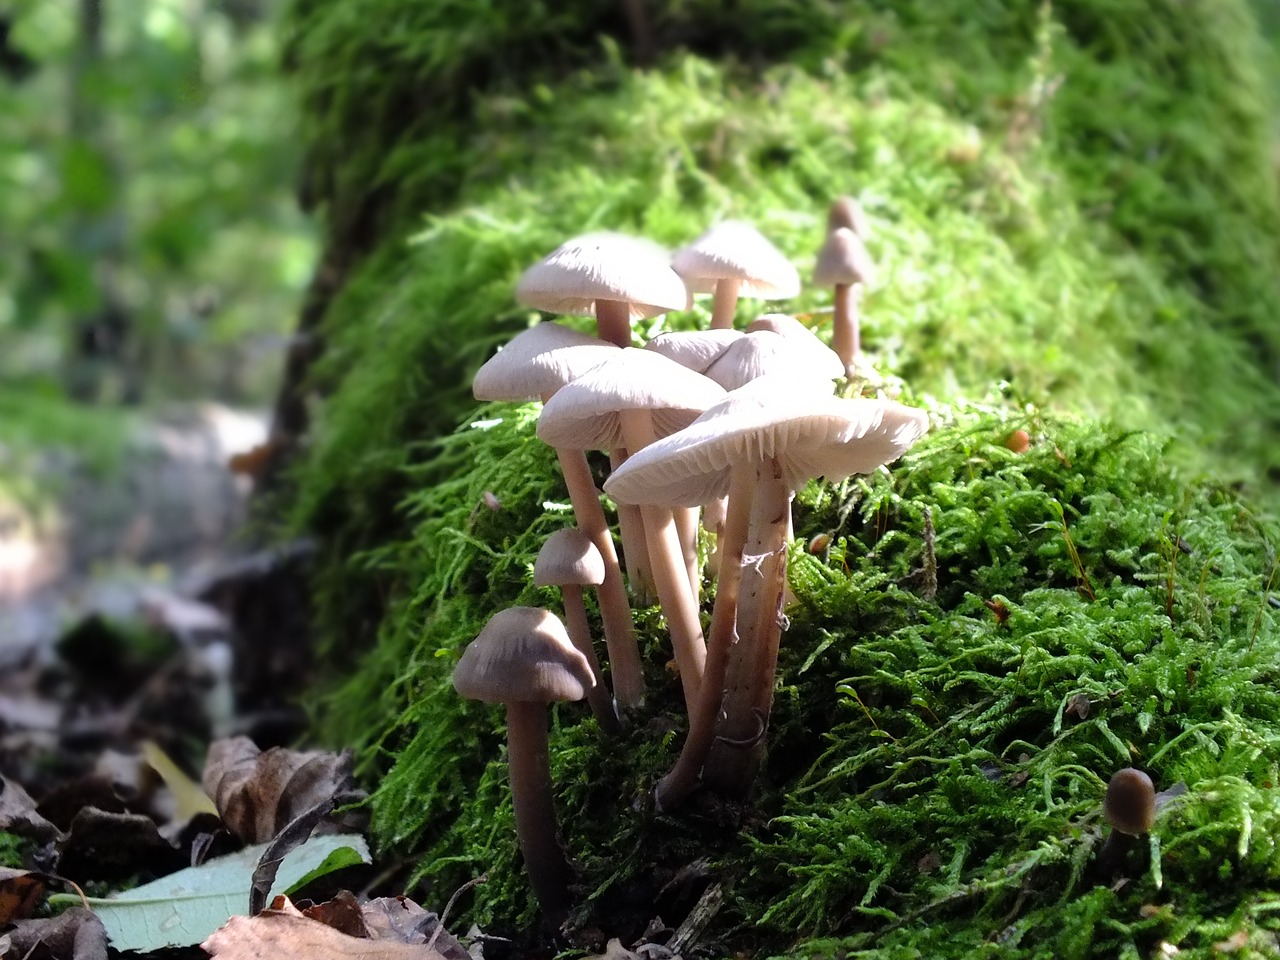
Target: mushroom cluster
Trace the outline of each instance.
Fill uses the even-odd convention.
[[[473,386],[476,399],[543,402],[536,435],[555,449],[577,524],[550,537],[534,570],[537,585],[561,587],[568,630],[551,612],[526,608],[499,613],[462,655],[454,680],[460,694],[508,703],[511,781],[520,844],[535,893],[548,919],[559,924],[566,917],[570,871],[557,839],[550,783],[545,770],[546,726],[533,704],[587,698],[602,734],[617,735],[643,707],[646,691],[629,603],[656,595],[667,627],[689,718],[679,759],[655,789],[655,805],[669,811],[698,786],[735,798],[748,793],[764,754],[784,615],[792,496],[811,478],[837,480],[875,470],[899,458],[928,427],[925,413],[880,396],[838,396],[837,383],[855,376],[859,293],[874,271],[864,244],[867,218],[855,200],[841,198],[832,208],[814,282],[835,286],[835,352],[792,316],[769,313],[735,330],[739,297],[786,299],[799,293],[799,275],[786,258],[750,224],[732,221],[713,227],[672,257],[646,240],[600,232],[569,241],[525,272],[516,289],[516,301],[544,312],[595,316],[597,338],[545,320],[512,340],[478,371]],[[711,329],[661,335],[639,347],[630,320],[688,308],[697,292],[715,297]],[[623,566],[586,457],[587,450],[607,450],[612,471],[602,489],[616,502]],[[716,593],[708,633],[703,633],[698,531],[700,514]],[[582,588],[594,587],[607,655],[597,656]],[[518,639],[494,640],[495,625],[518,630]],[[487,687],[480,676],[501,669],[502,680]],[[528,673],[528,691],[507,676]]]

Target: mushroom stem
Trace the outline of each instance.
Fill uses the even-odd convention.
[[[727,497],[721,497],[713,500],[703,506],[702,525],[704,529],[713,534],[715,538],[714,545],[708,552],[707,570],[712,576],[718,576],[721,549],[720,542],[724,534],[727,506]]]
[[[732,329],[734,325],[734,320],[741,282],[733,279],[721,279],[716,282],[714,293],[712,318],[710,324],[710,329]]]
[[[856,358],[860,350],[859,305],[861,284],[836,284],[834,288],[834,306],[832,347],[846,367],[846,376],[853,377]]]
[[[586,696],[592,711],[602,730],[611,734],[621,734],[622,727],[613,705],[609,689],[604,680],[592,640],[584,603],[582,587],[576,584],[565,584],[561,586],[564,606],[566,630],[574,646],[586,658],[596,685],[588,690]]]
[[[754,780],[763,755],[772,701],[781,630],[781,615],[785,595],[788,535],[790,528],[790,493],[775,466],[775,471],[766,470],[756,490],[739,594],[738,613],[739,639],[730,656],[721,718],[703,770],[703,783],[723,796],[744,797]]]
[[[706,652],[699,616],[698,604],[692,593],[679,537],[671,508],[642,504],[640,509],[649,550],[649,557],[655,585],[671,638],[676,661],[679,668],[687,708],[691,710],[702,681]],[[621,426],[627,449],[637,452],[655,439],[651,416],[647,409],[620,410]]]
[[[527,701],[511,701],[507,703],[509,772],[518,841],[534,893],[548,921],[558,928],[568,916],[570,901],[568,885],[571,875],[570,866],[556,838],[557,825],[549,767],[549,750],[545,704]]]
[[[655,804],[660,811],[673,809],[696,787],[701,770],[711,747],[722,700],[731,650],[738,641],[736,629],[737,611],[743,555],[752,507],[753,493],[763,467],[732,469],[727,504],[727,513],[719,546],[720,568],[708,641],[705,670],[700,694],[689,715],[689,731],[677,762],[655,788]]]
[[[631,317],[629,304],[623,301],[596,299],[595,304],[598,336],[603,340],[613,343],[621,347],[628,347],[631,343]]]
[[[584,451],[556,448],[569,496],[579,528],[592,540],[605,562],[605,579],[596,589],[601,613],[616,699],[621,706],[628,709],[638,707],[644,700],[644,679],[629,606],[614,545]]]
[[[623,558],[632,594],[642,604],[651,603],[654,591],[652,576],[640,511],[636,505],[617,503],[619,527],[623,548]],[[620,447],[609,450],[611,469],[615,471],[627,460],[627,451]]]
[[[676,524],[691,591],[695,605],[700,605],[701,585],[701,574],[697,554],[697,542],[699,523],[699,508],[682,507],[673,509],[673,516]]]

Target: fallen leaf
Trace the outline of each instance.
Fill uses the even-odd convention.
[[[60,837],[61,833],[55,825],[38,813],[34,801],[19,784],[0,775],[0,830],[44,842]]]
[[[255,915],[265,907],[279,867],[289,852],[305,843],[316,828],[339,804],[359,801],[363,794],[348,794],[325,799],[287,824],[268,845],[253,873],[249,904],[249,915]],[[331,864],[327,858],[319,869],[317,875],[330,872],[352,863]],[[303,878],[298,884],[305,884],[309,878]]]
[[[89,904],[105,926],[114,949],[122,951],[147,951],[195,945],[210,935],[234,915],[247,911],[252,875],[267,845],[262,844],[185,869],[107,899],[90,898]],[[275,889],[288,893],[303,884],[340,850],[352,851],[361,863],[372,860],[365,840],[359,836],[329,835],[314,838],[289,854],[279,868]],[[53,904],[79,903],[79,898],[56,894],[48,899]]]
[[[213,798],[217,811],[229,829],[247,843],[260,843],[276,836],[283,827],[317,804],[336,795],[356,792],[350,751],[339,754],[318,751],[300,752],[278,747],[262,752],[246,736],[214,741],[210,748],[202,780],[206,792]],[[359,824],[346,819],[342,825],[348,829],[358,828]]]
[[[162,837],[156,824],[148,817],[138,814],[108,812],[92,807],[85,807],[73,818],[68,835],[59,845],[58,873],[73,879],[115,880],[140,874],[163,875],[183,867],[185,860],[181,852]]]
[[[365,926],[372,939],[410,944],[429,943],[448,960],[471,960],[471,956],[458,940],[441,927],[440,918],[433,912],[429,912],[406,896],[379,898],[365,903],[362,908]]]
[[[0,867],[0,928],[16,920],[29,918],[44,889],[44,884],[40,875],[22,870]]]
[[[206,812],[216,815],[218,811],[202,787],[189,778],[163,750],[159,745],[151,741],[144,741],[141,745],[144,758],[148,764],[160,777],[172,793],[177,803],[175,820],[184,823],[194,818],[197,814]]]
[[[107,935],[102,923],[93,913],[80,907],[72,907],[55,918],[19,921],[13,930],[6,934],[10,946],[3,956],[33,960],[107,960]]]
[[[290,909],[265,911],[254,918],[233,917],[200,945],[212,956],[226,960],[260,960],[266,956],[276,960],[398,960],[447,960],[440,952],[425,945],[411,945],[388,941],[376,941],[348,936]]]
[[[640,955],[623,947],[618,938],[612,938],[607,942],[604,954],[587,957],[583,960],[641,960]]]
[[[305,909],[301,912],[308,918],[319,922],[346,935],[363,939],[370,939],[370,933],[365,924],[361,906],[350,891],[341,890],[330,900]]]

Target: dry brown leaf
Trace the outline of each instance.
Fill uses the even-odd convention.
[[[31,838],[43,842],[58,838],[62,834],[53,824],[36,812],[36,803],[18,783],[0,776],[0,830]]]
[[[343,960],[447,960],[440,952],[427,946],[363,939],[349,936],[303,915],[286,902],[284,910],[267,910],[252,918],[234,916],[200,946],[212,956],[226,960]]]
[[[107,936],[101,920],[90,911],[81,907],[66,910],[56,918],[48,919],[19,921],[13,930],[6,934],[10,942],[8,956],[33,960],[107,960]]]
[[[370,932],[366,927],[361,906],[350,891],[341,890],[329,901],[302,910],[303,915],[310,919],[318,921],[346,935],[363,939],[370,939]]]
[[[0,928],[16,920],[28,918],[43,892],[44,885],[41,877],[28,871],[0,867]]]
[[[429,943],[448,960],[471,960],[469,952],[446,930],[440,928],[440,918],[433,912],[428,911],[406,896],[379,898],[365,903],[362,908],[364,924],[372,939],[410,944]]]
[[[278,747],[262,752],[246,736],[214,741],[210,748],[203,776],[203,785],[227,827],[244,842],[251,844],[270,841],[283,827],[305,811],[328,798],[355,790],[350,751],[339,754],[317,751],[300,752]]]

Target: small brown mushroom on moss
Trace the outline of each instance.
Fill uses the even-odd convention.
[[[587,660],[572,644],[561,621],[546,610],[528,607],[515,607],[496,613],[466,649],[454,670],[453,685],[460,696],[491,703],[501,702],[507,706],[509,772],[518,841],[534,892],[549,922],[558,927],[568,916],[570,867],[556,836],[557,825],[549,766],[546,706],[553,701],[580,701],[594,682]]]

